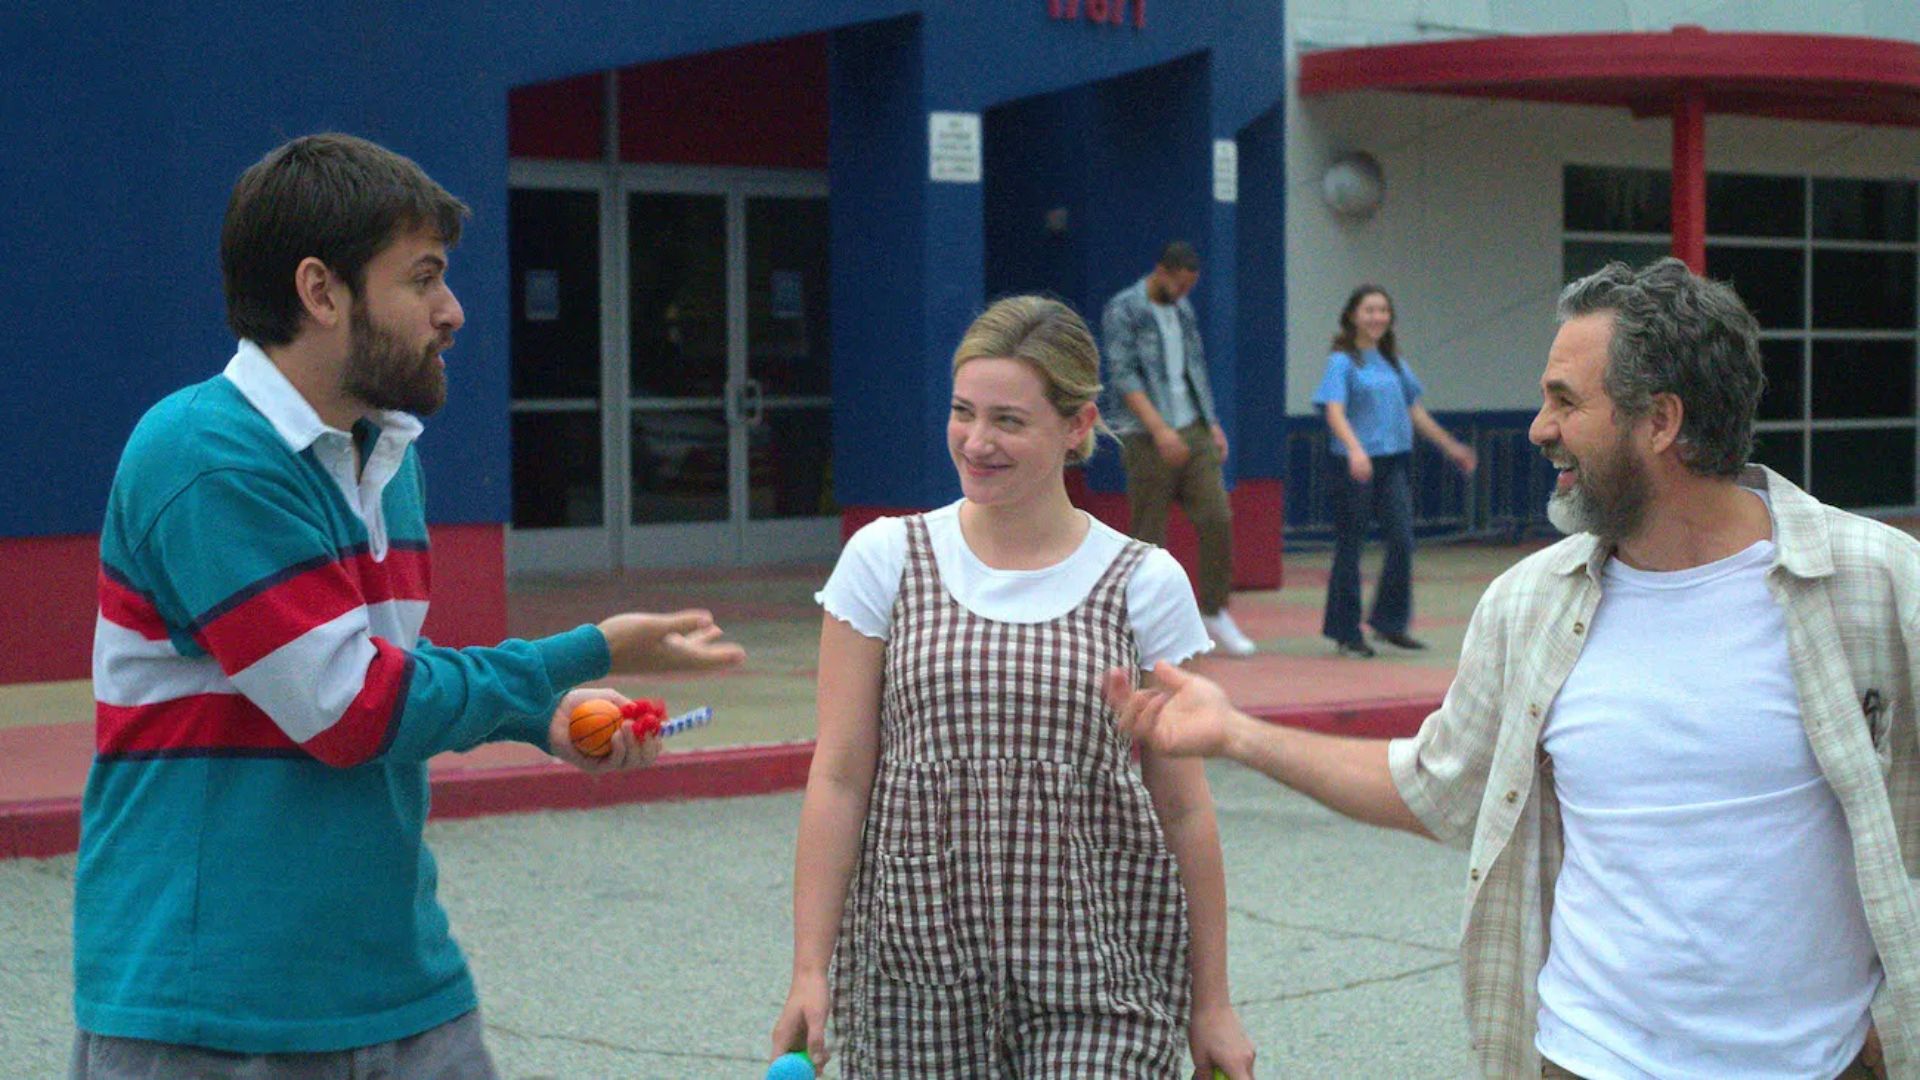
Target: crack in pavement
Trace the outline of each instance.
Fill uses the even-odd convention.
[[[668,1050],[622,1044],[589,1036],[567,1035],[525,1031],[487,1019],[484,1025],[489,1032],[530,1040],[562,1042],[622,1053],[643,1054],[672,1058],[706,1061],[747,1062],[765,1063],[765,1059],[750,1055]]]
[[[1237,1007],[1285,1002],[1342,992],[1366,986],[1393,982],[1426,974],[1456,966],[1456,961],[1450,960],[1396,973],[1355,980],[1339,985],[1257,998],[1238,999],[1233,1003]]]
[[[1359,938],[1447,955],[1454,955],[1456,951],[1454,947],[1439,947],[1420,942],[1356,930],[1338,929],[1310,924],[1295,923],[1272,917],[1251,909],[1229,905],[1228,912],[1259,923],[1287,929],[1316,932],[1336,937]]]

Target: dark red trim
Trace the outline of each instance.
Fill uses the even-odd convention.
[[[235,694],[201,694],[144,706],[120,706],[96,703],[96,754],[107,757],[178,756],[237,751],[280,751],[298,753],[298,747],[266,714],[245,697]]]
[[[1298,90],[1305,96],[1371,89],[1625,107],[1640,115],[1667,115],[1684,89],[1698,87],[1708,112],[1856,123],[1920,126],[1920,43],[1887,39],[1806,34],[1710,32],[1696,27],[1677,27],[1672,32],[1509,36],[1388,45],[1309,52],[1302,56]]]
[[[1683,261],[1696,274],[1705,274],[1706,212],[1705,95],[1697,89],[1688,89],[1677,95],[1672,120],[1671,224],[1673,256]]]

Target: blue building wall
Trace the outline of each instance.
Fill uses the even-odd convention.
[[[368,136],[414,158],[475,210],[451,273],[469,321],[448,361],[453,394],[425,437],[435,521],[498,523],[508,518],[506,90],[519,84],[832,29],[831,154],[836,356],[836,484],[843,504],[929,505],[952,484],[937,434],[946,399],[946,352],[987,295],[984,187],[928,182],[925,139],[928,110],[977,111],[1101,82],[1076,99],[1086,116],[1088,254],[1079,264],[1084,297],[1102,297],[1142,270],[1165,235],[1188,234],[1210,258],[1201,302],[1216,381],[1235,416],[1236,338],[1252,327],[1234,297],[1248,266],[1280,266],[1279,220],[1250,229],[1237,219],[1280,205],[1254,192],[1282,184],[1277,167],[1258,176],[1242,162],[1240,208],[1210,201],[1209,139],[1236,137],[1279,99],[1284,78],[1280,0],[1232,0],[1187,6],[1153,3],[1145,29],[1049,20],[1046,0],[748,0],[724,5],[562,0],[542,4],[380,0],[309,18],[261,5],[216,2],[168,9],[26,2],[0,16],[0,184],[15,200],[0,226],[0,318],[12,346],[0,393],[12,422],[0,430],[0,451],[12,466],[0,507],[0,538],[95,533],[118,449],[140,412],[171,389],[215,373],[233,348],[224,326],[217,258],[219,222],[234,177],[285,137],[330,128]],[[1241,475],[1279,476],[1280,454],[1235,453]],[[1177,137],[1172,143],[1135,139],[1143,113]],[[1119,213],[1110,194],[1146,200],[1152,213]],[[1110,170],[1137,169],[1144,174],[1116,193]]]

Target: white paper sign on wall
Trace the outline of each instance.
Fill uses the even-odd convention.
[[[929,112],[929,177],[934,182],[978,183],[982,180],[982,152],[981,117],[978,113]]]
[[[1223,203],[1236,203],[1238,192],[1238,162],[1236,141],[1229,139],[1216,139],[1213,143],[1213,174],[1214,200]]]

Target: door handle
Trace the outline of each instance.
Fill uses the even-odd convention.
[[[745,414],[744,418],[747,425],[757,427],[763,423],[765,409],[763,384],[758,380],[747,377],[741,384],[742,410]]]

